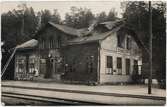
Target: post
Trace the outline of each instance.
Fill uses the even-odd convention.
[[[152,92],[152,88],[151,90],[152,86],[152,14],[151,1],[149,1],[149,33],[150,37],[149,44],[150,48],[150,52],[149,56],[150,54],[149,61],[150,70],[149,74],[148,87],[148,94],[151,94]]]

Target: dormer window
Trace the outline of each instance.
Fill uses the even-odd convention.
[[[131,41],[130,37],[127,37],[126,42],[126,49],[129,49],[127,50],[131,49]]]
[[[124,48],[124,35],[120,32],[118,32],[117,35],[117,46],[121,48]]]
[[[122,47],[121,44],[121,37],[119,36],[122,36],[118,34],[117,37],[118,41],[117,39],[117,45],[118,47]]]

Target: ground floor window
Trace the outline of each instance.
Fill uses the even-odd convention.
[[[117,63],[118,75],[121,75],[122,73],[122,58],[121,57],[117,57]]]
[[[107,59],[106,70],[106,74],[113,74],[113,60],[112,56],[107,56],[106,59]]]
[[[21,60],[17,60],[16,64],[17,62],[17,68],[18,68],[17,72],[20,73],[26,72],[25,71],[25,60],[19,59]]]
[[[35,68],[35,64],[34,63],[30,63],[29,66],[29,73],[34,73]]]

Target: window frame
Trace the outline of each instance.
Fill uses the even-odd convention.
[[[106,68],[105,66],[106,70],[105,68],[105,74],[108,74],[113,75],[113,56],[106,56]],[[109,60],[110,62],[111,63],[108,62]],[[108,65],[109,64],[111,65]]]
[[[126,49],[130,50],[131,48],[131,38],[128,36],[126,39]]]
[[[128,58],[125,59],[125,70],[126,70],[126,75],[130,75],[130,70],[131,70],[131,60]],[[129,63],[129,70],[127,74],[127,61]],[[129,62],[128,61],[129,61]]]
[[[118,75],[122,75],[122,58],[121,57],[117,57],[117,65]]]

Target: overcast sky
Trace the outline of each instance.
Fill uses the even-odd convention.
[[[120,1],[33,1],[27,2],[29,1],[25,2],[24,0],[24,3],[26,3],[28,7],[32,6],[35,11],[36,12],[41,10],[48,9],[52,11],[54,10],[52,9],[58,9],[58,11],[60,14],[62,19],[64,19],[65,13],[70,11],[70,7],[73,6],[85,8],[84,7],[91,9],[91,11],[95,14],[102,12],[100,11],[105,11],[108,15],[108,11],[109,13],[110,9],[115,8],[115,11],[118,12],[118,17],[121,17],[121,11],[122,13],[120,6]],[[2,12],[6,12],[10,10],[17,9],[18,9],[17,5],[22,3],[20,2],[22,1],[13,2],[15,1],[10,2],[8,1],[4,1],[6,2],[1,2],[2,4],[1,8]]]

